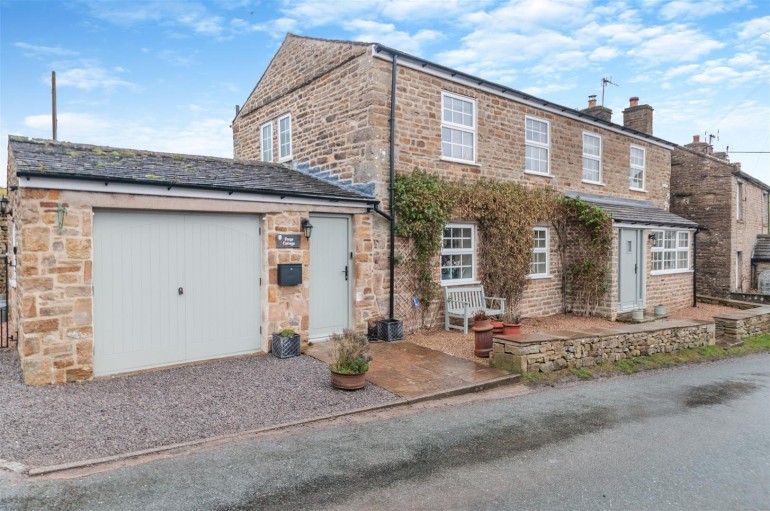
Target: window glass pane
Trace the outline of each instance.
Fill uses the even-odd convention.
[[[631,165],[638,166],[644,166],[644,150],[637,148],[631,147]]]
[[[677,268],[680,269],[687,269],[688,267],[689,252],[685,251],[678,251],[677,254]]]
[[[688,248],[689,246],[689,233],[687,232],[679,232],[678,235],[678,247],[681,248]]]

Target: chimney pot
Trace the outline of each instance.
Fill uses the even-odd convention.
[[[630,106],[631,107],[639,106],[638,105],[639,99],[640,98],[636,96],[629,98]]]
[[[596,95],[589,95],[588,100],[588,104],[589,108],[593,108],[596,107]]]
[[[698,135],[694,135],[693,138],[693,143],[700,143],[700,136]]]

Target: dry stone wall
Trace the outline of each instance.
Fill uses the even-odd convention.
[[[586,336],[584,332],[566,333],[562,335],[536,334],[494,337],[491,366],[519,373],[548,372],[568,368],[591,367],[602,363],[655,354],[675,352],[685,349],[715,344],[715,328],[713,323],[702,321],[678,321],[653,324],[633,325],[615,328],[612,332]]]
[[[751,309],[741,310],[718,315],[714,317],[716,328],[716,336],[718,340],[729,343],[733,343],[752,336],[770,333],[770,306],[764,306]]]

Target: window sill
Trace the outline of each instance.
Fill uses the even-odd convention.
[[[442,157],[441,155],[440,160],[452,163],[460,164],[477,167],[481,167],[481,164],[474,161],[470,161],[451,158],[443,156]]]
[[[602,186],[602,187],[606,186],[606,184],[602,182],[594,181],[582,180],[582,183],[595,186]]]
[[[682,269],[678,269],[676,270],[666,270],[650,271],[650,275],[654,276],[659,275],[684,274],[682,273],[693,273],[693,270],[689,269],[684,270]]]
[[[276,161],[279,163],[283,163],[290,162],[293,158],[292,154],[287,157],[281,158]]]
[[[527,278],[531,280],[548,279],[554,278],[552,274],[538,274],[536,275],[528,275]]]
[[[443,287],[466,286],[469,285],[481,285],[481,282],[476,280],[450,280],[448,281],[441,281],[440,284]]]
[[[629,190],[631,191],[644,193],[648,192],[645,189],[637,188],[630,187]]]
[[[556,177],[552,174],[546,174],[525,170],[524,169],[524,173],[530,175],[547,178],[550,179]]]

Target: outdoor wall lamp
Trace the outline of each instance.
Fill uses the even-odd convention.
[[[648,235],[648,239],[653,241],[653,242],[657,241],[657,233],[651,233]]]
[[[12,209],[8,207],[9,203],[9,199],[7,197],[3,197],[1,198],[0,199],[0,217],[4,218],[8,216],[12,216]]]
[[[303,231],[305,237],[309,240],[311,236],[313,228],[312,224],[310,223],[309,219],[306,218],[301,221],[301,227]]]

